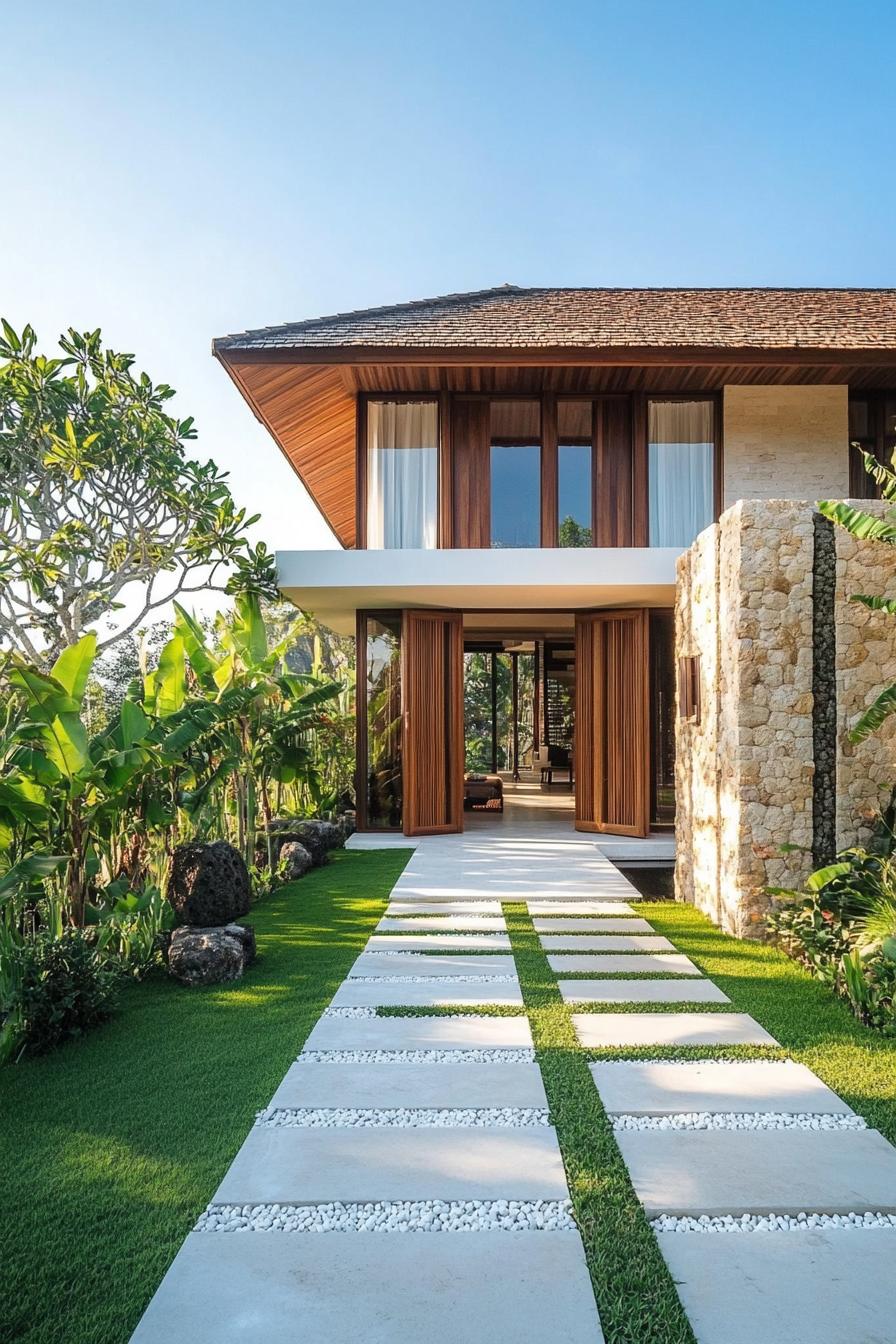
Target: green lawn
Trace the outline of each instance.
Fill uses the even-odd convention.
[[[761,1058],[792,1057],[810,1067],[872,1125],[896,1142],[896,1042],[860,1025],[844,1004],[786,955],[771,947],[726,936],[690,906],[643,902],[637,910],[723,989],[735,1009],[751,1014],[779,1040],[783,1048],[717,1047],[587,1051],[579,1047],[570,1019],[571,1012],[631,1012],[626,1005],[566,1005],[523,905],[504,906],[526,1007],[597,1299],[607,1344],[693,1344],[693,1336],[664,1263],[633,1190],[587,1064],[598,1058]],[[688,1011],[688,1004],[634,1006],[634,1011]],[[695,1005],[701,1011],[725,1011],[725,1006]]]
[[[185,1234],[213,1192],[234,1153],[363,946],[409,853],[405,850],[338,854],[331,865],[284,889],[252,910],[262,958],[240,983],[229,988],[186,991],[162,977],[128,989],[116,1019],[87,1038],[50,1056],[0,1071],[0,1146],[7,1214],[0,1240],[3,1281],[0,1340],[42,1344],[124,1344]],[[609,1344],[692,1344],[693,1336],[630,1182],[586,1065],[599,1054],[578,1048],[570,1017],[523,905],[506,905],[506,914],[525,1002]],[[862,1027],[841,1002],[785,955],[769,947],[728,938],[690,907],[645,902],[638,910],[724,989],[737,1009],[750,1013],[778,1038],[787,1054],[807,1064],[873,1125],[896,1142],[896,1042]],[[776,1056],[783,1051],[742,1048],[613,1052],[614,1057]]]
[[[249,917],[258,934],[259,960],[234,986],[186,990],[162,976],[127,989],[116,1017],[82,1041],[0,1072],[0,1169],[3,1173],[4,1216],[0,1242],[3,1288],[0,1300],[0,1338],[7,1344],[124,1344],[185,1235],[211,1196],[258,1112],[267,1102],[366,941],[409,854],[395,850],[336,854],[332,863],[259,903]]]

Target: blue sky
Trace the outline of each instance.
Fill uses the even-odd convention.
[[[3,177],[0,192],[0,310],[17,326],[30,319],[48,345],[66,325],[101,326],[110,345],[136,352],[140,366],[179,390],[178,409],[197,418],[200,452],[230,470],[236,496],[264,516],[263,536],[280,548],[334,544],[324,524],[209,352],[212,337],[243,328],[510,281],[522,285],[894,284],[893,73],[896,10],[886,4],[708,3],[390,3],[158,2],[147,5],[46,3],[7,7],[3,22]]]

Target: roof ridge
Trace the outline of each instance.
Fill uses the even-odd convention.
[[[508,283],[501,285],[465,292],[459,292],[359,309],[347,310],[297,321],[271,325],[255,329],[250,329],[218,338],[212,343],[215,347],[241,338],[252,337],[274,331],[285,332],[299,328],[305,329],[335,321],[406,311],[438,304],[453,304],[490,295],[495,296],[526,293],[548,292],[550,288],[528,289]]]

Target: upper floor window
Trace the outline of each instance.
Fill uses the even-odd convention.
[[[699,533],[714,521],[714,476],[715,454],[714,405],[713,400],[649,399],[648,406],[649,543],[653,547],[687,548]]]
[[[593,409],[592,400],[561,399],[557,405],[557,543],[559,547],[587,547],[593,545],[592,510]]]
[[[438,402],[434,400],[371,400],[367,404],[367,548],[372,549],[432,549],[438,545],[438,482],[439,426]]]
[[[896,392],[876,391],[851,393],[849,400],[849,491],[852,498],[879,498],[879,486],[865,469],[864,460],[852,445],[856,444],[883,465],[890,466],[896,449]]]
[[[539,547],[541,534],[541,408],[538,400],[512,400],[494,399],[490,406],[490,461],[491,547]]]

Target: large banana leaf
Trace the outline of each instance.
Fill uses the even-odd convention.
[[[896,599],[892,599],[879,596],[869,596],[856,594],[851,596],[850,600],[863,605],[872,610],[879,611],[892,615],[896,615]]]
[[[89,677],[96,655],[97,636],[93,633],[88,633],[75,644],[65,649],[58,657],[51,671],[51,675],[80,706],[83,699]]]
[[[214,673],[217,666],[217,660],[207,647],[203,630],[197,621],[179,604],[175,601],[174,606],[176,614],[175,623],[176,633],[182,638],[188,659],[193,672],[199,682],[206,687],[211,687],[214,683]]]
[[[861,510],[844,503],[828,501],[819,502],[818,509],[823,515],[844,528],[859,540],[877,540],[896,546],[896,525],[887,518],[875,517]]]
[[[33,879],[49,876],[67,861],[66,856],[43,854],[33,854],[21,860],[10,868],[0,879],[0,903],[7,901],[24,885]]]
[[[186,685],[185,648],[183,638],[176,633],[163,647],[153,681],[155,711],[161,718],[166,718],[182,709],[186,699],[187,690]]]
[[[850,740],[856,743],[863,741],[878,729],[888,717],[896,712],[896,682],[884,689],[871,705],[865,711],[850,732]]]

